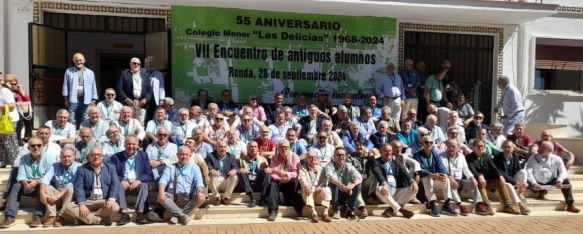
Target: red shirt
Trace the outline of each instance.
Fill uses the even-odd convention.
[[[552,153],[556,155],[561,157],[565,151],[565,149],[562,145],[555,141],[552,141],[554,147],[553,147],[554,149]],[[542,141],[536,141],[535,144],[540,147]]]
[[[533,143],[532,139],[528,136],[524,134],[522,136],[519,140],[514,133],[513,135],[508,136],[507,140],[513,141],[515,145],[523,149],[527,148],[533,144]]]
[[[276,146],[275,140],[269,139],[265,142],[260,140],[262,139],[258,138],[253,141],[256,141],[258,145],[258,151],[260,154],[264,152],[270,152],[275,150]]]

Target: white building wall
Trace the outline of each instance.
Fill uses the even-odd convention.
[[[528,49],[524,51],[524,58],[521,62],[525,68],[523,80],[527,81],[527,87],[525,95],[526,121],[536,123],[547,123],[564,124],[568,126],[566,133],[568,136],[579,137],[583,136],[583,94],[572,91],[540,91],[534,90],[534,78],[536,49],[535,51],[536,38],[549,38],[566,39],[583,40],[583,18],[570,18],[547,17],[524,25],[525,39],[522,41]],[[571,1],[574,2],[582,2],[580,1]],[[578,4],[583,6],[583,3]]]
[[[0,51],[4,56],[0,58],[0,69],[4,73],[12,73],[16,75],[22,84],[23,89],[28,90],[29,86],[29,70],[28,29],[28,23],[32,22],[33,12],[33,4],[32,0],[7,0],[2,1],[3,7],[2,12],[3,18],[3,29],[4,35],[2,35],[4,43],[0,44],[3,48]],[[2,70],[2,64],[4,65]]]

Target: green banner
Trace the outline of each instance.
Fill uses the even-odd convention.
[[[206,89],[214,100],[220,100],[220,95],[223,89],[231,89],[235,102],[246,102],[249,95],[257,95],[260,102],[272,103],[275,93],[285,93],[285,103],[292,103],[298,95],[303,94],[311,99],[317,90],[324,90],[330,93],[332,102],[336,104],[341,103],[344,93],[353,93],[356,103],[365,98],[367,94],[374,93],[375,81],[386,74],[385,65],[390,62],[396,63],[396,37],[396,22],[394,18],[305,14],[221,8],[172,6],[172,84],[175,99],[178,104],[187,105],[199,89]]]

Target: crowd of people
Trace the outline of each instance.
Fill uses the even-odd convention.
[[[292,206],[298,219],[302,219],[304,206],[309,208],[311,222],[365,218],[370,214],[365,205],[375,203],[388,204],[382,216],[412,218],[416,213],[406,208],[408,203],[424,203],[430,215],[493,215],[495,210],[490,201],[491,191],[497,191],[503,206],[502,212],[526,215],[530,213],[524,198],[525,190],[533,190],[542,200],[549,189],[561,189],[569,212],[580,212],[575,206],[566,170],[574,164],[575,155],[553,140],[551,131],[543,131],[538,142],[525,134],[524,111],[520,94],[505,75],[496,80],[503,96],[495,109],[502,111],[503,124],[485,125],[483,112],[473,110],[451,80],[451,62],[445,60],[439,71],[426,77],[414,68],[412,59],[405,60],[404,70],[396,74],[394,64],[388,64],[386,76],[368,97],[365,105],[355,105],[351,94],[345,94],[342,105],[332,106],[327,92],[319,90],[311,105],[306,96],[300,95],[293,106],[283,105],[284,94],[276,94],[272,104],[261,106],[255,95],[248,96],[248,102],[241,106],[233,101],[229,90],[224,90],[217,102],[211,101],[207,90],[201,89],[189,108],[174,109],[174,99],[165,95],[163,74],[155,69],[155,57],[146,57],[144,69],[139,58],[131,58],[129,69],[122,71],[117,87],[105,89],[104,99],[99,101],[94,74],[86,67],[83,55],[77,52],[73,57],[74,66],[66,70],[62,93],[66,108],[58,110],[54,118],[37,129],[35,136],[27,136],[22,152],[18,152],[19,130],[0,133],[0,166],[12,165],[11,173],[4,197],[4,219],[0,227],[5,228],[14,225],[21,196],[35,197],[32,227],[62,226],[68,217],[85,224],[122,225],[130,223],[130,212],[135,212],[135,223],[164,222],[187,225],[196,209],[231,204],[234,192],[244,192],[249,197],[247,207],[264,206],[268,212],[268,221],[276,220],[280,205]],[[4,107],[2,115],[10,115],[15,127],[25,113],[22,107],[28,96],[21,90],[15,76],[6,74],[0,92],[0,104]],[[428,115],[424,120],[416,117],[422,105]],[[463,194],[471,194],[471,200],[465,200]],[[315,206],[321,206],[325,209],[319,213]]]

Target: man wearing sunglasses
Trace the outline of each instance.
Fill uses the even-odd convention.
[[[100,113],[101,119],[106,121],[106,122],[110,123],[119,119],[121,109],[123,106],[122,104],[115,100],[116,96],[116,92],[113,88],[109,88],[105,90],[105,100],[102,101],[97,104],[97,108],[99,109]]]
[[[4,213],[4,220],[0,228],[6,228],[15,224],[15,218],[19,210],[20,198],[21,195],[32,197],[37,197],[35,204],[35,209],[33,213],[33,219],[30,225],[32,227],[39,227],[41,224],[41,218],[43,215],[44,207],[38,198],[38,194],[40,187],[40,179],[49,169],[55,161],[42,160],[44,145],[42,140],[38,137],[34,137],[29,140],[28,147],[29,153],[23,156],[20,161],[21,162],[18,168],[18,174],[16,178],[17,183],[13,184],[9,194],[7,204]]]
[[[135,57],[130,60],[130,68],[121,72],[116,88],[119,102],[123,103],[128,106],[133,107],[135,116],[140,122],[143,126],[146,119],[146,112],[147,104],[152,98],[152,88],[147,76],[143,70],[141,70],[141,61]]]

